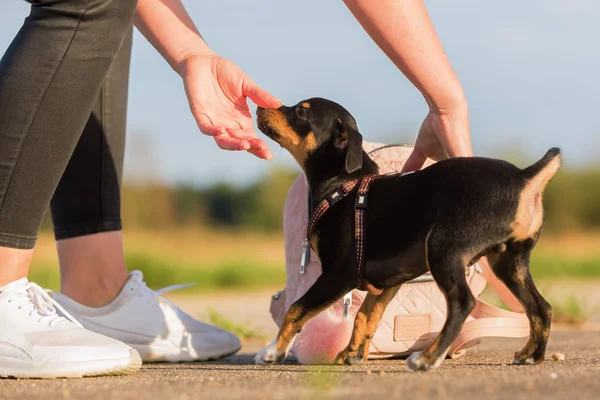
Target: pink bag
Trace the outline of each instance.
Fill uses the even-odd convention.
[[[371,343],[369,358],[385,358],[408,355],[413,352],[425,349],[441,331],[447,315],[445,299],[430,274],[427,273],[403,285],[387,308]],[[529,322],[515,298],[493,275],[476,264],[466,270],[468,282],[477,303],[447,355],[453,358],[463,355],[466,349],[475,345],[484,337],[499,337],[524,338],[529,336]],[[289,190],[284,209],[284,232],[287,280],[285,289],[273,296],[270,309],[274,321],[280,327],[286,311],[292,303],[302,296],[321,274],[321,266],[317,255],[312,251],[304,275],[299,271],[303,239],[305,235],[308,218],[308,187],[304,174],[300,174]],[[400,170],[413,149],[409,146],[376,144],[364,142],[363,148],[379,166],[381,173],[396,172]],[[367,292],[354,290],[324,312],[353,320]],[[506,311],[481,301],[478,297],[485,287],[487,281],[513,311]],[[296,339],[296,344],[319,339],[314,330],[307,329],[308,323]],[[429,159],[425,167],[432,163]]]

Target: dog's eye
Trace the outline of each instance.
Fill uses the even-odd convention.
[[[308,109],[304,107],[296,107],[296,114],[299,118],[303,119],[307,119],[308,117]]]

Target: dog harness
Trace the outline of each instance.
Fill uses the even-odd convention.
[[[303,242],[300,273],[304,275],[306,266],[309,260],[310,253],[309,248],[315,250],[311,242],[317,223],[325,213],[329,209],[343,198],[349,195],[358,186],[354,205],[355,213],[355,242],[357,269],[357,273],[362,281],[362,287],[366,290],[374,294],[380,294],[383,290],[373,287],[364,277],[365,269],[364,265],[365,229],[364,225],[365,217],[365,212],[368,202],[368,195],[370,187],[373,181],[382,175],[369,174],[364,176],[360,179],[356,179],[346,182],[332,192],[319,202],[313,211],[307,227],[307,232],[305,240]]]

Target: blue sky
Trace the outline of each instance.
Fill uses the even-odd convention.
[[[469,101],[473,144],[476,154],[497,157],[516,151],[527,163],[535,161],[551,146],[561,146],[565,154],[567,168],[580,168],[596,164],[600,146],[600,80],[597,75],[600,70],[600,3],[593,0],[551,0],[490,2],[473,0],[429,0],[426,4],[449,57],[463,84]],[[390,143],[412,143],[427,109],[422,97],[369,38],[340,1],[306,0],[299,2],[268,0],[186,0],[184,4],[210,46],[218,53],[235,61],[258,83],[288,104],[313,96],[326,97],[341,103],[353,113],[366,140]],[[188,109],[180,79],[136,30],[133,47],[125,172],[127,180],[159,179],[170,183],[189,182],[202,185],[221,180],[236,184],[253,181],[275,165],[294,166],[293,158],[273,143],[274,160],[268,162],[257,159],[246,153],[222,151],[198,131]],[[27,2],[9,1],[0,13],[0,54],[6,49],[28,12]]]

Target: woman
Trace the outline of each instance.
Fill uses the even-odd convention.
[[[191,110],[201,132],[212,137],[220,149],[248,152],[267,161],[272,156],[266,143],[254,133],[247,98],[263,108],[279,108],[280,101],[252,81],[235,64],[213,53],[206,45],[179,0],[32,0],[31,13],[0,62],[0,376],[49,377],[134,373],[139,367],[139,353],[146,360],[199,360],[221,357],[239,350],[239,342],[234,335],[199,322],[147,289],[140,273],[127,274],[121,236],[119,188],[123,154],[126,93],[132,21],[182,78]],[[466,99],[461,86],[444,53],[421,0],[345,0],[346,5],[377,44],[424,96],[429,108],[405,171],[419,169],[427,157],[436,159],[472,155]],[[75,317],[60,318],[55,308],[62,308],[39,287],[26,278],[43,213],[50,202],[61,266],[61,294],[56,295],[57,301]]]

